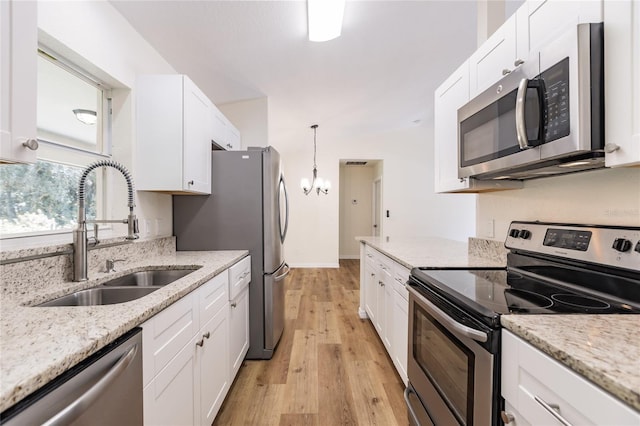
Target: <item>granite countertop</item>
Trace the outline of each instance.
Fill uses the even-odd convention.
[[[502,315],[501,322],[506,328],[555,359],[593,382],[640,412],[640,332],[640,315]]]
[[[181,252],[160,256],[150,256],[140,261],[130,262],[120,272],[98,273],[89,281],[78,283],[64,282],[27,291],[3,292],[0,307],[0,412],[11,406],[79,362],[214,277],[247,255],[248,251],[216,251],[212,252]],[[92,287],[113,278],[153,267],[164,269],[182,269],[196,267],[200,269],[148,295],[130,302],[114,305],[79,307],[32,307],[32,305],[55,298],[79,289]]]
[[[469,243],[434,237],[408,237],[387,239],[379,237],[356,237],[356,239],[376,249],[409,269],[422,266],[437,267],[504,267],[506,263],[506,250],[502,243],[485,240],[471,239]]]

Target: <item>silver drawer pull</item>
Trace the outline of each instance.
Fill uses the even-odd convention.
[[[203,334],[203,338],[209,339],[210,337],[210,332],[205,332],[207,333]]]
[[[557,420],[565,426],[572,426],[572,424],[568,421],[558,412],[560,409],[559,405],[555,404],[550,404],[546,402],[541,398],[535,395],[534,396],[535,401],[537,402]]]
[[[200,339],[200,340],[196,342],[196,346],[202,347],[204,343],[204,339]]]

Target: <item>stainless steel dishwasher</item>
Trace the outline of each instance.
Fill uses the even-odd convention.
[[[142,338],[141,329],[137,328],[122,336],[95,354],[78,364],[0,415],[0,423],[7,426],[12,425],[143,425],[142,350]]]

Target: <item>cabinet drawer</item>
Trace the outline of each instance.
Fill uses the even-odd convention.
[[[228,301],[228,274],[223,272],[212,279],[198,289],[197,294],[199,306],[199,328],[216,315],[220,310],[224,308]]]
[[[377,261],[377,265],[379,269],[381,276],[382,281],[386,278],[388,278],[390,282],[394,275],[393,266],[393,261],[385,255],[378,253]]]
[[[198,330],[198,323],[196,307],[193,294],[189,294],[141,325],[143,329],[143,384],[147,385],[155,375],[167,365],[189,341]]]
[[[503,334],[502,393],[504,397],[529,424],[561,424],[550,411],[559,414],[571,424],[582,425],[610,424],[621,425],[638,425],[640,421],[640,414],[586,379],[514,335],[505,330]]]
[[[229,300],[234,299],[240,292],[243,289],[248,285],[251,280],[251,256],[248,256],[229,268]]]
[[[394,262],[394,279],[393,281],[394,289],[400,296],[406,300],[408,300],[408,291],[405,286],[405,283],[408,281],[410,273],[409,269],[398,263]]]

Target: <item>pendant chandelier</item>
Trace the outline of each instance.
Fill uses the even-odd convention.
[[[311,126],[314,133],[314,158],[312,175],[312,179],[311,183],[306,177],[301,180],[301,187],[305,195],[309,195],[313,191],[315,190],[318,196],[321,192],[326,195],[331,187],[330,181],[321,179],[317,175],[316,152],[316,134],[318,126],[319,125],[315,124]]]

